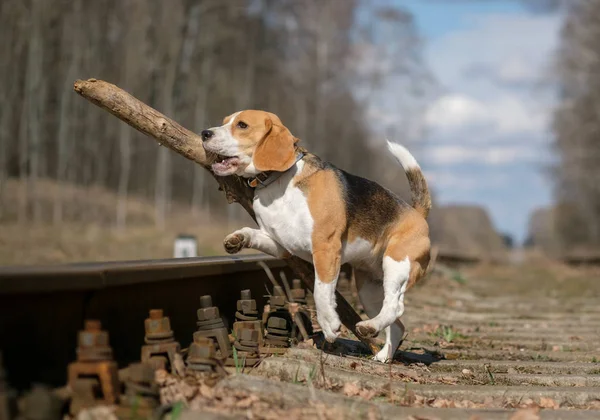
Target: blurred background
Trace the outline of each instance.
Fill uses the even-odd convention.
[[[308,149],[344,169],[375,180],[409,199],[404,174],[385,151],[385,138],[407,145],[421,164],[434,194],[435,208],[431,216],[432,236],[439,249],[492,260],[505,258],[508,248],[523,245],[554,256],[577,250],[593,253],[600,241],[600,142],[600,91],[600,0],[469,0],[49,0],[0,0],[0,265],[162,258],[172,257],[174,240],[180,233],[197,237],[199,255],[223,254],[222,239],[229,231],[252,222],[238,205],[228,205],[209,174],[74,94],[73,80],[95,77],[113,82],[193,131],[220,124],[223,117],[241,109],[256,108],[275,112]]]

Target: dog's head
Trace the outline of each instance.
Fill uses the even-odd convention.
[[[205,150],[217,155],[218,161],[211,166],[215,174],[221,176],[236,175],[250,177],[265,171],[277,171],[282,172],[290,168],[295,163],[295,144],[298,140],[290,132],[276,115],[268,112],[255,110],[244,110],[225,117],[222,126],[203,130],[201,134]]]

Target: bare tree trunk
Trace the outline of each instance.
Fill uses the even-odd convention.
[[[93,79],[88,81],[76,81],[74,88],[77,93],[121,119],[138,130],[152,137],[161,144],[168,147],[208,169],[215,160],[215,156],[206,153],[202,145],[202,141],[200,137],[113,85],[102,81]],[[234,176],[228,177],[214,177],[225,193],[229,202],[238,202],[248,213],[251,217],[255,218],[252,205],[254,192],[241,178]],[[336,291],[337,309],[342,323],[374,351],[379,350],[371,339],[360,338],[355,326],[362,319],[340,293]],[[295,257],[285,260],[288,264],[304,282],[308,289],[312,291],[314,287],[314,268],[311,264]]]
[[[27,128],[28,120],[27,116],[28,100],[26,94],[23,99],[19,127],[19,145],[18,149],[19,155],[19,187],[18,220],[19,224],[23,224],[28,221],[29,201],[30,194],[29,191],[29,172],[28,168],[29,164],[29,142]]]
[[[29,205],[32,201],[32,186],[35,190],[39,167],[39,147],[41,143],[41,107],[45,99],[42,91],[41,78],[43,60],[42,37],[43,14],[42,12],[43,0],[32,0],[31,7],[30,25],[27,58],[27,63],[25,71],[25,89],[20,121],[19,143],[21,190],[19,205],[19,222],[25,222],[28,218]],[[34,204],[34,220],[38,222],[41,212],[37,198]]]
[[[0,89],[0,104],[6,104],[0,108],[0,219],[2,218],[5,204],[5,197],[4,193],[8,176],[8,164],[9,142],[11,139],[11,128],[17,102],[13,99],[17,88],[15,82],[7,85],[4,89]],[[16,53],[17,48],[14,44],[14,28],[12,22],[15,18],[11,10],[13,5],[10,1],[5,1],[0,6],[0,37],[3,41],[0,45],[0,56],[4,57],[8,57]],[[0,78],[3,80],[11,80],[12,73],[12,60],[2,60],[0,63]],[[13,106],[5,106],[10,103]]]
[[[126,33],[127,43],[123,53],[125,58],[121,76],[125,84],[129,86],[133,86],[140,76],[140,67],[142,67],[140,46],[144,43],[146,24],[145,7],[144,2],[138,0],[129,2],[125,6],[125,10],[138,17],[133,25],[126,27]],[[121,232],[125,230],[127,226],[127,208],[131,174],[132,168],[131,163],[133,152],[132,147],[133,134],[124,123],[117,130],[119,150],[119,163],[118,194],[116,217],[116,229]]]
[[[171,36],[161,36],[162,44],[158,52],[160,62],[165,71],[161,84],[161,89],[159,93],[159,103],[168,115],[174,115],[173,97],[176,79],[178,61],[177,57],[181,47],[177,34],[181,28],[183,13],[181,2],[177,0],[161,4],[166,9],[162,11],[164,22],[161,26],[163,32],[171,32]],[[164,228],[166,218],[171,199],[172,178],[171,163],[171,156],[166,148],[160,148],[157,157],[157,169],[155,183],[155,219],[158,227]]]
[[[71,109],[71,102],[72,96],[69,89],[73,79],[76,77],[76,73],[80,66],[81,49],[79,46],[79,36],[78,31],[80,26],[81,12],[81,0],[73,0],[71,15],[73,22],[65,21],[63,28],[63,56],[66,55],[66,51],[71,51],[71,56],[67,69],[60,100],[60,110],[57,137],[57,167],[56,178],[58,185],[56,189],[53,205],[53,223],[56,225],[62,223],[63,219],[63,208],[64,202],[63,189],[63,185],[66,181],[67,167],[71,154],[70,155],[69,143],[71,140],[71,120],[72,116]]]
[[[201,73],[202,76],[198,85],[197,95],[195,104],[194,117],[195,131],[199,132],[206,127],[207,121],[206,117],[207,109],[207,102],[209,91],[209,87],[206,81],[210,80],[213,66],[213,55],[211,50],[203,58]],[[206,175],[200,166],[194,166],[192,201],[192,212],[197,215],[199,209],[205,205],[204,200],[204,195],[205,187],[204,182]]]
[[[118,132],[120,151],[120,169],[118,185],[118,193],[116,228],[119,232],[125,230],[127,222],[127,207],[129,184],[131,169],[131,148],[132,132],[125,124],[121,124]]]
[[[32,23],[28,51],[26,75],[26,89],[27,105],[26,109],[27,115],[27,136],[30,144],[29,157],[29,177],[31,189],[30,194],[33,193],[32,201],[33,207],[33,221],[37,223],[41,218],[41,204],[38,195],[38,180],[40,173],[40,161],[42,150],[42,130],[45,100],[45,89],[42,83],[43,63],[43,38],[44,0],[33,0],[31,5]]]

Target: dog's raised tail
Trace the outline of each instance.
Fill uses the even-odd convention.
[[[391,142],[388,139],[387,143],[389,151],[399,162],[405,171],[411,191],[412,199],[412,205],[425,219],[428,215],[431,207],[431,198],[427,183],[419,165],[416,160],[408,150],[403,146],[399,144]]]

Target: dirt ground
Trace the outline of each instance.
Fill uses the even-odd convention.
[[[408,294],[404,322],[407,327],[407,335],[392,364],[383,364],[372,361],[355,342],[340,339],[336,346],[326,347],[318,336],[289,350],[283,355],[267,357],[255,368],[231,368],[227,377],[189,375],[183,378],[172,376],[163,371],[158,374],[161,404],[172,407],[171,418],[244,418],[248,419],[353,418],[376,419],[390,418],[421,419],[600,419],[600,309],[597,304],[600,293],[600,269],[577,269],[529,255],[521,265],[469,267],[451,275],[434,274]]]

